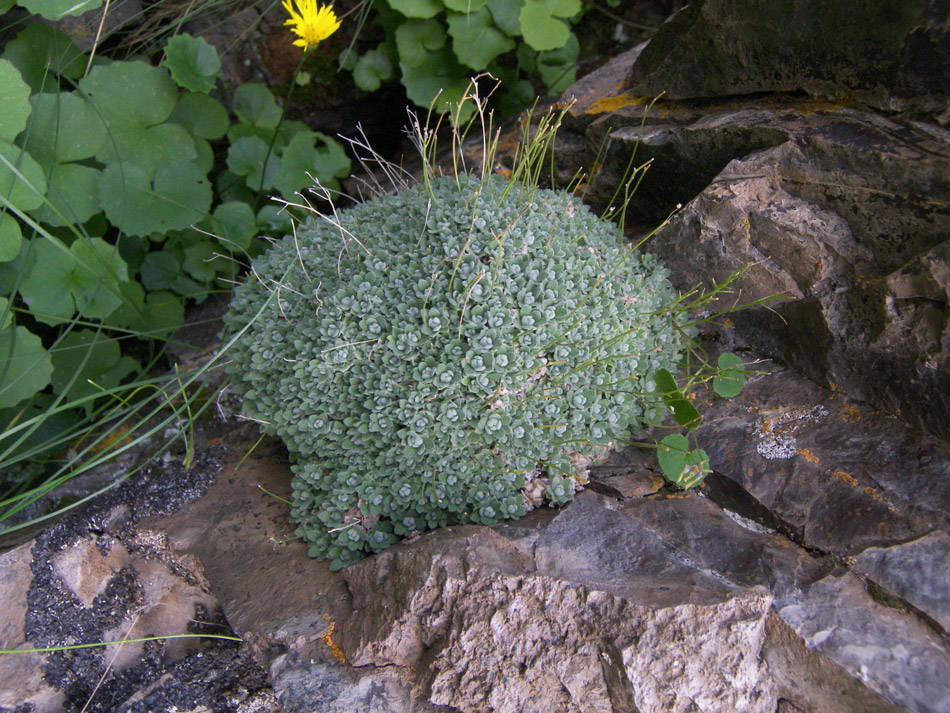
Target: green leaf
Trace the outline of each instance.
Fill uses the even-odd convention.
[[[8,262],[16,257],[19,253],[22,242],[22,233],[18,222],[11,214],[4,212],[0,212],[0,263]]]
[[[46,202],[32,214],[38,220],[53,226],[60,226],[84,223],[101,210],[97,194],[101,171],[95,168],[77,163],[53,164],[49,177]]]
[[[30,242],[28,246],[34,259],[32,269],[26,272],[19,286],[19,293],[36,319],[50,325],[60,324],[72,317],[75,312],[75,305],[72,293],[74,285],[73,279],[77,264],[74,254],[67,248],[57,241],[38,239]]]
[[[425,61],[414,68],[401,62],[402,82],[406,89],[408,96],[416,105],[427,108],[439,97],[433,108],[440,113],[454,109],[463,97],[469,85],[468,73],[458,62],[452,52],[445,48],[432,52],[427,52]]]
[[[60,75],[69,79],[77,79],[82,76],[86,63],[86,59],[69,37],[53,27],[40,23],[30,23],[11,41],[7,43],[3,53],[3,58],[9,60],[19,71],[23,79],[31,88],[34,93],[42,91],[59,91],[59,85],[55,75]]]
[[[433,17],[441,11],[443,7],[443,3],[438,0],[387,0],[388,4],[394,9],[406,16],[414,18],[429,18]]]
[[[229,171],[238,176],[247,176],[260,168],[264,161],[268,149],[267,142],[255,135],[240,138],[232,142],[229,148],[226,162]]]
[[[0,297],[0,331],[12,326],[13,314],[12,310],[10,309],[9,300],[4,297]]]
[[[478,71],[486,69],[491,61],[500,55],[515,48],[515,41],[494,27],[490,13],[485,7],[477,12],[466,14],[450,12],[448,16],[449,35],[453,38],[453,49],[459,61],[474,70]]]
[[[655,376],[657,387],[656,393],[660,394],[664,402],[678,424],[691,429],[696,427],[701,422],[701,416],[698,411],[685,397],[677,385],[671,373],[665,369],[659,369]]]
[[[4,142],[0,142],[0,195],[21,210],[33,210],[43,204],[43,197],[47,188],[43,170],[40,166],[24,149]]]
[[[158,290],[170,288],[181,271],[181,266],[178,260],[172,253],[164,252],[151,252],[145,257],[140,270],[141,283],[149,290]]]
[[[495,25],[506,34],[512,37],[516,37],[521,35],[521,30],[519,17],[521,9],[524,4],[524,0],[487,0],[487,6],[491,13],[494,20]]]
[[[567,41],[564,46],[558,49],[540,53],[537,58],[536,69],[547,87],[548,93],[554,94],[563,92],[574,82],[576,74],[576,65],[579,52],[579,43],[574,33],[570,33]]]
[[[370,92],[375,91],[381,86],[382,82],[391,79],[393,75],[393,67],[387,53],[374,49],[367,52],[357,60],[352,72],[355,84],[364,91]]]
[[[130,165],[110,165],[103,172],[99,185],[99,197],[106,215],[111,223],[130,235],[146,236],[152,233],[183,229],[201,220],[209,212],[212,196],[211,185],[203,171],[192,162],[173,162],[158,167],[153,184],[140,168]]]
[[[449,10],[466,14],[479,12],[485,5],[487,0],[443,0],[445,7]]]
[[[568,23],[560,18],[569,17],[580,11],[580,0],[526,0],[518,18],[524,40],[529,46],[538,51],[559,49],[565,45],[570,34],[570,29]],[[575,12],[569,11],[576,7]]]
[[[49,384],[53,368],[49,355],[43,347],[40,338],[29,332],[25,327],[19,326],[14,328],[8,327],[0,332],[0,408],[11,407],[23,400],[32,396]]]
[[[228,110],[219,102],[206,94],[190,92],[182,95],[168,120],[183,127],[195,136],[210,140],[219,139],[225,135],[229,126]]]
[[[140,331],[153,338],[163,338],[171,335],[184,321],[184,304],[181,298],[167,291],[158,291],[147,294],[146,303],[144,326]]]
[[[76,258],[77,265],[73,279],[73,294],[77,310],[82,316],[94,319],[104,319],[124,302],[117,285],[128,280],[128,270],[116,247],[99,238],[83,238],[74,242],[70,249]]]
[[[396,45],[400,61],[410,66],[417,66],[425,61],[427,52],[440,49],[445,46],[447,36],[442,23],[434,19],[423,20],[417,19],[410,19],[400,25],[395,31]],[[388,56],[386,60],[388,65]]]
[[[10,61],[0,59],[0,140],[11,142],[25,127],[31,110],[29,100],[30,88],[23,80],[20,73]]]
[[[280,171],[274,180],[274,185],[285,199],[290,200],[296,192],[313,184],[314,177],[323,185],[331,187],[335,186],[335,177],[348,175],[350,162],[341,146],[336,141],[323,134],[309,131],[295,135],[284,151],[280,166]],[[323,144],[319,149],[316,145],[317,139]]]
[[[19,4],[30,12],[41,16],[49,20],[57,21],[66,16],[78,16],[97,8],[102,4],[102,0],[18,0]]]
[[[130,167],[134,166],[143,170],[149,178],[154,177],[159,168],[171,161],[180,162],[193,162],[197,157],[197,151],[194,140],[182,126],[174,123],[163,123],[152,127],[122,126],[110,129],[108,139],[96,155],[96,159],[106,164],[121,164]]]
[[[140,129],[154,126],[166,120],[171,114],[178,99],[178,89],[166,70],[152,66],[140,61],[123,61],[94,67],[89,75],[80,80],[79,85],[101,114],[110,131],[114,132],[121,127],[125,128],[134,127]]]
[[[234,111],[241,122],[255,127],[273,131],[280,121],[281,111],[269,89],[258,83],[246,83],[241,85],[235,90],[233,102]]]
[[[745,382],[746,374],[742,360],[736,355],[732,353],[725,353],[720,355],[717,362],[721,373],[713,379],[713,389],[716,394],[725,398],[732,398],[739,394]]]
[[[672,482],[684,488],[689,488],[699,485],[710,471],[708,456],[703,449],[690,450],[687,438],[680,434],[671,434],[661,440],[657,453],[658,459],[662,472]]]
[[[51,351],[51,358],[54,370],[51,379],[54,393],[65,394],[68,402],[99,394],[104,390],[118,386],[122,379],[140,368],[137,362],[129,357],[122,357],[118,341],[89,329],[72,330],[61,338]],[[83,405],[88,415],[95,403],[91,401]]]
[[[55,162],[79,161],[94,156],[102,147],[106,140],[106,128],[94,107],[83,97],[73,92],[36,94],[31,98],[32,114],[29,121],[29,129],[24,133],[23,145],[39,162],[48,167]]]
[[[202,38],[197,38],[185,33],[170,38],[165,47],[165,65],[178,85],[193,92],[207,93],[214,87],[221,65],[216,48]]]
[[[214,211],[212,218],[212,231],[230,252],[239,249],[247,250],[257,231],[257,226],[254,212],[246,202],[232,201],[219,205]]]

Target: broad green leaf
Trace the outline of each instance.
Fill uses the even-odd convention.
[[[54,226],[60,226],[84,223],[101,210],[97,194],[101,171],[80,163],[53,164],[49,177],[46,202],[38,209],[32,213],[36,219]]]
[[[116,247],[99,238],[83,238],[74,242],[70,249],[76,258],[77,266],[75,271],[73,293],[77,310],[82,316],[94,319],[104,319],[122,304],[123,299],[118,287],[119,283],[128,281],[128,270]]]
[[[35,94],[30,100],[32,111],[28,128],[23,137],[23,146],[40,162],[48,168],[55,162],[79,161],[94,156],[102,147],[106,140],[106,128],[94,107],[83,97],[73,92]]]
[[[680,425],[691,429],[696,427],[701,422],[701,416],[693,404],[689,402],[678,387],[672,374],[667,369],[659,369],[655,376],[657,387],[656,393],[660,395],[676,421]]]
[[[512,37],[521,36],[521,30],[519,18],[521,9],[524,4],[524,0],[487,0],[487,6],[491,13],[496,26],[506,34]]]
[[[122,127],[150,127],[165,121],[173,110],[178,98],[178,88],[166,70],[152,66],[140,61],[123,61],[94,67],[89,75],[80,80],[79,85],[101,114],[111,133]]]
[[[219,139],[225,135],[229,126],[229,120],[227,110],[220,102],[205,94],[194,92],[190,92],[182,95],[168,120],[180,125],[195,136],[210,140]]]
[[[121,164],[125,166],[135,166],[143,170],[150,178],[154,176],[159,168],[170,162],[191,162],[198,158],[194,140],[182,126],[174,123],[164,123],[150,127],[128,125],[110,128],[108,139],[96,155],[96,159],[106,164]]]
[[[418,106],[428,108],[435,100],[434,110],[441,113],[452,109],[460,102],[469,86],[468,72],[458,63],[451,51],[443,49],[427,53],[426,60],[418,66],[412,67],[400,62],[402,77],[401,82],[406,88],[408,97]]]
[[[267,143],[258,136],[246,136],[233,141],[229,148],[226,162],[229,171],[238,176],[247,176],[260,168],[264,161],[268,148]]]
[[[22,233],[18,222],[12,215],[6,212],[0,212],[0,263],[4,263],[14,259],[19,253],[22,242]]]
[[[423,20],[419,19],[410,19],[400,25],[395,31],[396,45],[400,61],[410,66],[417,66],[426,60],[427,51],[439,50],[445,46],[447,36],[442,23],[434,19]],[[391,75],[391,67],[387,56],[382,55],[387,65]]]
[[[539,51],[557,49],[564,46],[570,33],[569,24],[562,18],[569,17],[575,13],[564,13],[574,5],[570,0],[566,3],[559,3],[554,0],[526,0],[519,16],[519,22],[524,40],[532,48]],[[581,4],[576,2],[578,12]]]
[[[193,162],[203,174],[207,175],[214,167],[214,151],[208,141],[202,138],[194,137],[193,142],[196,153],[196,157]]]
[[[296,192],[313,185],[315,177],[324,186],[334,186],[336,176],[344,176],[349,172],[350,162],[340,145],[325,135],[313,132],[307,132],[296,135],[285,150],[281,161],[279,174],[275,179],[275,186],[285,199],[290,200]],[[319,138],[323,147],[317,148],[316,143]]]
[[[102,4],[102,0],[18,0],[19,4],[30,12],[41,16],[49,20],[57,21],[66,16],[78,16],[97,8]]]
[[[221,247],[209,241],[203,241],[187,246],[184,251],[184,259],[182,263],[184,270],[194,279],[206,284],[213,282],[217,275],[217,265],[227,258],[221,258]]]
[[[36,319],[47,324],[56,325],[68,320],[75,314],[75,304],[72,291],[76,285],[75,277],[78,266],[75,255],[61,243],[51,240],[37,239],[32,241],[29,246],[35,258],[32,268],[23,278],[18,291]]]
[[[165,48],[165,65],[178,85],[190,91],[205,93],[211,91],[217,79],[221,64],[215,47],[202,38],[197,38],[185,33],[171,37]]]
[[[247,203],[236,201],[230,201],[222,204],[215,208],[212,218],[212,231],[229,252],[239,249],[246,250],[257,233],[257,226],[254,212]]]
[[[170,288],[181,271],[181,266],[177,258],[169,252],[150,252],[143,261],[140,271],[141,283],[149,290],[160,290]]]
[[[725,398],[732,398],[739,394],[745,382],[745,371],[742,360],[736,355],[732,353],[723,353],[718,359],[719,375],[713,379],[713,389],[716,394]]]
[[[142,332],[153,338],[163,338],[171,335],[184,321],[184,304],[181,298],[167,291],[149,292],[146,298],[145,318]]]
[[[574,33],[570,33],[564,46],[558,49],[540,53],[537,58],[536,69],[547,87],[549,93],[554,94],[563,92],[574,82],[576,74],[576,65],[579,52],[579,43]]]
[[[461,13],[475,13],[481,10],[486,5],[486,0],[443,0],[445,7],[450,10]]]
[[[13,313],[10,307],[8,298],[0,297],[0,331],[1,331],[12,325]]]
[[[58,394],[67,394],[67,401],[75,401],[88,396],[95,396],[103,389],[118,385],[120,380],[109,378],[109,373],[120,363],[121,355],[119,343],[113,339],[89,329],[74,329],[61,338],[50,351],[51,358],[54,369],[51,380],[53,391]],[[83,405],[87,412],[91,411],[93,403]]]
[[[703,449],[690,450],[687,438],[680,434],[672,434],[667,436],[660,442],[657,453],[658,461],[662,471],[669,480],[683,488],[690,488],[700,484],[710,471],[708,456]]]
[[[25,127],[31,110],[29,100],[30,88],[23,80],[20,73],[10,61],[0,59],[0,140],[11,142]]]
[[[274,130],[280,121],[281,111],[269,89],[258,83],[246,83],[239,86],[234,92],[233,105],[234,111],[240,121],[253,127]]]
[[[4,14],[16,5],[16,0],[0,0],[0,14]]]
[[[55,75],[60,75],[69,79],[77,79],[82,76],[86,63],[86,59],[69,37],[53,27],[40,23],[29,23],[13,40],[7,43],[2,56],[13,64],[19,71],[23,79],[31,88],[34,93],[42,91],[59,91],[59,84]]]
[[[192,162],[173,162],[158,167],[153,184],[143,171],[134,165],[111,165],[104,170],[99,185],[99,197],[106,215],[111,223],[130,235],[146,236],[154,232],[162,233],[186,228],[199,221],[209,210],[212,198],[211,185],[205,174]]]
[[[23,326],[5,328],[0,333],[0,408],[12,407],[21,401],[32,396],[49,384],[53,369],[49,354],[44,349],[40,338],[30,332]]]
[[[393,69],[392,64],[387,53],[374,49],[367,52],[357,60],[352,72],[355,84],[361,89],[368,92],[376,91],[380,87],[382,82],[391,79],[393,75]]]
[[[37,162],[23,149],[5,142],[0,142],[0,196],[22,210],[32,210],[42,205],[47,186],[43,170]]]
[[[476,71],[484,70],[498,56],[515,48],[515,41],[494,27],[491,15],[485,7],[477,12],[468,14],[448,13],[449,34],[453,39],[453,49],[458,60],[463,64]]]
[[[439,0],[387,0],[388,4],[394,9],[406,16],[414,18],[429,18],[433,17],[443,9],[443,3]]]

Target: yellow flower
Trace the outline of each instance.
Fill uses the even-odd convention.
[[[299,37],[292,43],[305,49],[315,46],[335,32],[341,24],[330,6],[318,6],[315,0],[283,0],[283,7],[291,16],[284,24],[292,27],[292,31]],[[299,13],[295,10],[292,2],[296,3]]]

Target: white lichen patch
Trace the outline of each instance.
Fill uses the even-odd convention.
[[[755,420],[755,436],[759,439],[756,448],[757,452],[766,459],[790,459],[798,455],[798,449],[796,435],[806,426],[820,422],[830,412],[824,407],[819,405],[808,409],[781,409],[764,412]]]

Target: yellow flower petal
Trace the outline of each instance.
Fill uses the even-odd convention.
[[[331,35],[339,28],[340,22],[330,6],[317,5],[316,0],[283,0],[282,5],[290,17],[284,24],[291,27],[292,32],[299,37],[292,44],[307,49],[318,44]]]

